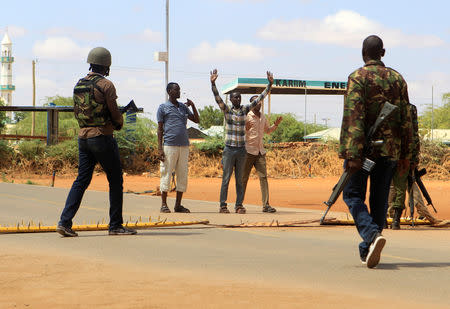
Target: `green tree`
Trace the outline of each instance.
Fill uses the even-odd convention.
[[[433,117],[433,129],[450,129],[450,92],[444,94],[442,100],[443,98],[444,105],[440,107],[434,108],[434,111],[432,110],[431,105],[428,106],[421,116],[419,116],[419,127],[426,129],[431,129],[432,123],[432,119]]]
[[[202,129],[207,129],[211,127],[212,126],[218,125],[222,125],[224,117],[222,111],[219,109],[212,106],[207,106],[204,108],[199,110],[200,121],[199,126]]]
[[[74,117],[72,112],[59,112],[59,136],[74,136],[78,134],[79,127],[77,121]],[[32,113],[28,112],[24,114],[24,118],[17,123],[14,130],[16,134],[23,135],[27,135],[31,134]],[[47,133],[47,112],[36,112],[35,121],[35,135],[45,136]],[[51,102],[57,106],[73,106],[73,101],[72,97],[63,97],[58,95],[53,97],[46,97],[46,103],[42,104],[47,107]]]
[[[446,93],[444,93],[443,96],[443,98],[442,98],[444,102],[445,104],[445,102],[448,103],[450,102],[450,92]]]
[[[270,123],[273,124],[277,117],[282,116],[283,120],[275,131],[266,139],[273,142],[290,142],[303,141],[305,130],[305,124],[297,119],[295,115],[290,113],[285,114],[272,114],[270,117]],[[308,134],[322,130],[327,128],[323,125],[306,124],[306,134]]]
[[[4,111],[0,111],[0,133],[1,133],[6,125],[7,119],[6,112]],[[5,106],[4,102],[2,98],[0,98],[0,106]]]
[[[27,113],[25,112],[14,112],[14,121],[15,123],[19,122],[24,119],[27,115]]]

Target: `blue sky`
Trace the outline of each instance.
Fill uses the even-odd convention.
[[[238,77],[265,77],[265,70],[271,70],[276,78],[346,81],[349,74],[363,64],[361,57],[361,42],[367,35],[377,34],[384,40],[386,52],[383,62],[401,73],[408,83],[411,102],[417,105],[420,113],[431,101],[433,85],[435,106],[442,105],[442,93],[450,91],[450,24],[448,17],[450,6],[447,1],[379,1],[369,5],[367,1],[287,0],[283,1],[257,0],[170,0],[170,62],[169,79],[180,84],[182,91],[182,99],[191,98],[199,108],[215,104],[210,88],[209,72],[213,67],[219,70],[218,87],[222,86]],[[74,83],[88,71],[86,56],[91,47],[102,46],[108,48],[113,56],[110,78],[116,85],[119,105],[125,105],[131,99],[145,109],[147,116],[155,121],[157,106],[164,101],[164,63],[154,61],[154,51],[165,51],[165,0],[135,1],[26,1],[16,0],[1,8],[0,33],[2,38],[6,27],[13,44],[13,80],[16,87],[13,97],[13,105],[32,105],[31,61],[37,58],[37,105],[41,105],[49,95],[71,96]],[[308,96],[306,120],[323,124],[327,118],[330,126],[339,126],[342,115],[342,96]],[[304,96],[274,96],[271,101],[273,112],[291,112],[304,119]]]

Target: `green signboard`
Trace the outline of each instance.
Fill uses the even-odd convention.
[[[339,94],[346,94],[347,82],[339,81],[315,81],[291,79],[274,79],[274,81],[271,92],[273,94],[325,94],[323,95],[332,94],[334,95]],[[268,82],[266,78],[238,78],[221,88],[223,93],[228,94],[235,91],[244,94],[252,94],[259,93],[266,87]]]

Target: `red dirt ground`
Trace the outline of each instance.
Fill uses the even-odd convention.
[[[339,177],[327,177],[325,178],[307,178],[293,179],[287,178],[279,179],[269,178],[270,201],[271,205],[275,207],[279,206],[284,207],[324,210],[326,206],[322,203],[328,199],[332,189]],[[221,183],[221,178],[194,178],[189,178],[188,188],[183,198],[198,200],[215,201],[218,203]],[[442,219],[450,219],[450,205],[448,197],[448,191],[450,191],[450,181],[429,180],[425,179],[424,182],[432,198],[434,205],[438,211],[436,217]],[[125,174],[124,179],[124,192],[130,190],[136,192],[148,190],[156,190],[159,185],[159,178],[155,177],[138,176]],[[259,186],[259,181],[256,177],[249,180],[246,196],[244,203],[248,204],[261,205],[261,198]],[[93,178],[89,190],[108,191],[108,184],[105,175],[101,173],[96,173]],[[51,180],[49,177],[45,178],[39,177],[15,178],[15,183],[26,183],[28,180],[41,185],[51,185]],[[70,188],[76,176],[57,176],[55,182],[55,187]],[[233,178],[230,182],[228,200],[231,205],[235,199],[235,184]],[[333,211],[340,211],[349,212],[341,197],[332,208]],[[174,197],[175,193],[173,192],[168,195]]]

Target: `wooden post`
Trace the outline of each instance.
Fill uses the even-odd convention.
[[[48,146],[57,144],[58,143],[59,127],[58,110],[57,110],[53,108],[47,110],[47,144]]]

